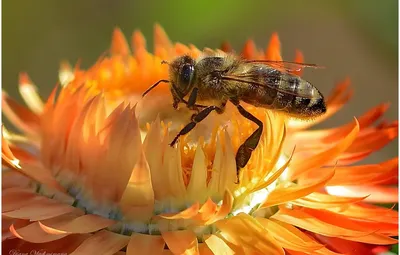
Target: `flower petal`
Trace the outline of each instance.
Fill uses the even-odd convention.
[[[240,244],[256,253],[265,254],[284,254],[284,251],[277,241],[269,234],[268,230],[255,220],[253,217],[243,213],[242,213],[228,219],[222,220],[215,223],[218,229],[233,239],[236,243]]]
[[[277,33],[273,33],[270,40],[269,44],[266,50],[265,57],[267,60],[278,61],[282,61],[282,58],[280,53],[281,51],[280,47],[281,47],[280,41]]]
[[[227,255],[231,255],[238,254],[231,248],[230,248],[228,244],[223,240],[216,235],[213,234],[205,239],[205,242],[210,249],[214,254]]]
[[[335,172],[332,170],[330,171],[326,171],[327,173],[321,176],[320,179],[311,184],[305,185],[300,185],[293,187],[278,187],[271,192],[268,196],[266,200],[260,207],[269,207],[275,205],[280,204],[306,196],[324,187],[327,182],[332,178]]]
[[[326,162],[333,160],[344,151],[349,147],[356,138],[359,131],[359,127],[357,119],[355,119],[353,128],[343,140],[339,142],[334,146],[322,152],[310,157],[306,159],[302,158],[295,161],[295,160],[292,161],[290,169],[289,176],[291,176],[291,179],[295,179],[299,175],[304,173],[315,168],[322,166]]]
[[[201,202],[205,201],[207,193],[205,193],[207,186],[207,173],[206,158],[203,149],[199,145],[196,150],[191,173],[189,183],[187,187],[187,197],[192,200]]]
[[[120,201],[121,209],[127,216],[137,220],[147,220],[151,218],[153,212],[154,206],[154,193],[152,184],[151,179],[150,169],[143,152],[141,152],[140,157],[137,162],[133,170],[129,181]]]
[[[321,220],[316,218],[309,214],[301,210],[290,210],[280,206],[280,211],[271,217],[273,218],[282,221],[315,233],[333,237],[339,237],[347,240],[351,240],[361,242],[377,244],[392,244],[397,242],[397,240],[391,238],[381,234],[374,233],[374,231],[366,232],[362,231],[358,231],[345,227],[337,226],[337,223],[333,224],[327,223]]]
[[[117,222],[104,218],[100,216],[89,214],[78,216],[80,215],[65,215],[57,217],[52,219],[44,220],[39,222],[41,228],[46,232],[50,234],[74,234],[91,233],[111,226]]]
[[[75,251],[70,254],[73,255],[77,255],[100,254],[113,254],[117,252],[123,248],[127,245],[129,241],[129,237],[110,232],[110,231],[103,230],[98,232],[84,241]]]
[[[328,193],[333,195],[351,197],[355,197],[368,196],[365,201],[376,203],[398,203],[398,187],[394,187],[372,186],[360,185],[358,186],[327,186],[326,189]]]
[[[127,247],[127,255],[136,255],[145,254],[158,255],[163,254],[165,243],[165,242],[161,236],[149,235],[134,233],[132,235]]]
[[[193,254],[194,255],[199,253],[198,247],[198,243],[196,235],[191,231],[187,230],[181,230],[179,231],[161,232],[163,238],[168,246],[169,249],[175,254],[182,254],[189,255]]]
[[[49,234],[42,230],[38,222],[34,222],[34,223],[24,227],[16,229],[13,224],[12,226],[11,224],[10,230],[12,234],[19,238],[32,243],[45,243],[57,240],[62,238],[68,235],[69,234]]]
[[[2,94],[2,111],[5,115],[10,121],[12,123],[20,130],[28,134],[33,135],[37,135],[40,125],[40,119],[38,115],[34,113],[30,110],[21,105],[16,101],[11,98],[3,91]]]
[[[113,32],[112,42],[111,49],[111,54],[114,55],[128,56],[130,55],[130,51],[129,46],[125,37],[122,32],[119,28],[115,28]]]
[[[314,241],[307,237],[302,231],[291,225],[272,219],[271,220],[263,218],[257,218],[258,222],[260,222],[265,228],[269,230],[270,234],[276,239],[283,248],[298,251],[306,252],[310,252],[321,249],[324,245]]]
[[[26,73],[20,73],[19,78],[19,92],[27,105],[32,112],[36,114],[41,114],[43,111],[44,104],[42,100],[37,92],[37,88],[32,82],[29,77]]]

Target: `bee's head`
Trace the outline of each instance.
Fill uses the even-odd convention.
[[[189,56],[185,55],[186,56],[179,57],[169,64],[169,68],[170,80],[172,88],[175,92],[179,93],[182,97],[186,96],[192,88],[195,66],[195,60]]]

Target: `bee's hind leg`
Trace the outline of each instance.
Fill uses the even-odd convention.
[[[223,109],[219,108],[221,107],[214,106],[210,106],[200,111],[199,113],[192,116],[192,121],[189,123],[181,130],[180,131],[173,140],[170,145],[171,147],[175,145],[180,136],[184,135],[190,132],[196,125],[198,123],[205,119],[212,111],[223,112]]]
[[[260,140],[261,135],[263,130],[263,123],[240,105],[238,101],[231,100],[231,101],[237,108],[240,114],[244,117],[258,125],[258,127],[246,140],[239,148],[236,155],[237,175],[237,184],[239,181],[239,177],[240,169],[244,167],[248,162],[250,158],[253,151],[257,146]]]

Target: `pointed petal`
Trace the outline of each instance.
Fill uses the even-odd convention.
[[[163,254],[165,243],[162,237],[161,236],[149,235],[136,233],[132,235],[127,247],[127,255],[139,255],[144,254],[159,255]]]
[[[384,235],[378,234],[373,231],[368,232],[353,230],[354,229],[344,228],[335,224],[330,224],[318,219],[307,213],[303,211],[299,210],[290,210],[280,206],[280,211],[271,217],[277,220],[282,221],[295,226],[315,233],[333,237],[339,237],[347,240],[351,240],[368,243],[379,244],[392,244],[398,241]]]
[[[122,196],[120,203],[122,211],[127,215],[133,219],[140,220],[147,220],[151,218],[153,212],[154,206],[154,195],[149,166],[147,162],[143,152],[141,152],[140,157],[133,171],[127,186]]]
[[[198,202],[197,202],[193,204],[193,205],[182,211],[177,213],[163,213],[156,216],[157,217],[159,217],[167,219],[188,219],[192,218],[198,214],[199,208],[200,207]]]
[[[172,45],[166,33],[162,27],[158,24],[157,23],[154,27],[154,54],[162,59],[167,59],[169,54],[169,50],[172,49]]]
[[[14,218],[25,219],[29,219],[33,221],[47,219],[55,217],[75,211],[79,211],[79,209],[66,204],[62,204],[56,201],[49,199],[38,200],[36,203],[29,204],[15,210],[3,213],[3,215],[9,217]]]
[[[295,57],[294,62],[299,63],[304,63],[304,56],[302,52],[298,50],[296,50],[295,53]],[[303,71],[301,68],[300,70],[292,71],[291,73],[295,74],[296,75],[301,76],[303,72]]]
[[[269,234],[268,230],[255,220],[253,217],[243,213],[228,219],[222,220],[215,223],[219,230],[227,235],[238,243],[251,250],[256,253],[265,254],[279,254],[284,255],[284,251],[277,241]]]
[[[114,55],[128,56],[130,55],[130,51],[129,46],[125,37],[121,30],[119,28],[115,28],[113,32],[111,48],[111,54]]]
[[[3,91],[2,94],[2,110],[4,114],[10,121],[10,122],[14,124],[16,128],[28,134],[37,135],[39,128],[40,124],[40,120],[39,116],[32,112],[32,111],[21,105],[10,97]]]
[[[50,234],[74,234],[91,233],[111,226],[116,223],[115,221],[98,216],[96,215],[88,214],[86,215],[67,215],[39,222],[41,228],[46,232]]]
[[[247,40],[242,51],[242,54],[245,59],[253,59],[254,57],[255,50],[256,48],[255,44],[253,40]]]
[[[277,33],[273,33],[270,40],[269,44],[266,51],[265,56],[267,60],[278,61],[282,61],[281,52],[281,46],[279,38]]]
[[[205,193],[207,186],[207,173],[206,158],[202,148],[199,145],[196,149],[195,156],[193,162],[192,170],[189,183],[187,187],[187,194],[188,198],[194,201],[198,201],[202,202],[205,198]]]
[[[224,197],[222,201],[222,205],[221,205],[216,213],[206,222],[203,224],[206,225],[212,224],[215,222],[226,217],[231,211],[232,209],[234,200],[232,195],[230,191],[228,190],[226,190],[224,194]]]
[[[98,232],[84,241],[71,255],[77,255],[100,254],[113,254],[117,252],[123,248],[127,245],[129,241],[129,237],[110,232],[110,231],[103,230]]]
[[[308,158],[307,159],[301,158],[301,160],[292,161],[290,169],[289,175],[291,179],[295,179],[299,175],[316,168],[321,166],[325,163],[333,160],[348,148],[356,138],[359,131],[358,121],[355,119],[354,123],[353,128],[344,139],[332,147],[322,152]]]
[[[60,239],[68,235],[66,234],[60,234],[56,235],[47,233],[41,229],[38,222],[35,222],[27,226],[17,229],[15,229],[14,225],[11,225],[10,230],[12,234],[19,238],[32,243],[45,243]]]
[[[334,171],[333,169],[330,171],[325,171],[328,172],[324,175],[321,175],[320,179],[311,184],[305,185],[300,185],[292,187],[285,187],[283,184],[282,187],[278,187],[271,192],[268,196],[266,201],[262,205],[262,207],[269,207],[275,205],[280,204],[306,196],[324,187],[327,182],[334,176]]]
[[[19,91],[22,97],[29,108],[33,113],[37,114],[41,114],[43,110],[44,104],[37,91],[37,87],[33,84],[29,77],[26,73],[20,73],[19,78]]]
[[[256,218],[266,229],[268,229],[272,236],[281,244],[283,248],[298,251],[307,252],[311,252],[322,248],[324,245],[314,241],[307,237],[302,231],[291,225],[275,220],[271,219],[271,220],[263,218]]]
[[[326,189],[329,194],[340,196],[354,197],[369,196],[364,200],[373,203],[398,203],[398,188],[396,187],[372,186],[360,185],[358,186],[327,186]]]
[[[199,253],[198,247],[198,243],[196,235],[191,231],[187,230],[179,230],[181,231],[177,231],[163,232],[161,233],[163,238],[168,246],[169,249],[175,254],[195,255]]]

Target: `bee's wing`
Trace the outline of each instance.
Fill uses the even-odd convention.
[[[233,74],[223,75],[222,74],[221,79],[227,81],[233,81],[254,85],[260,87],[268,87],[271,89],[273,89],[286,94],[291,94],[297,96],[297,94],[293,92],[289,91],[279,88],[274,84],[271,84],[267,82],[259,82],[253,79],[254,75],[246,73],[242,73],[244,74]],[[290,82],[287,80],[286,80],[286,81]],[[280,79],[283,80],[285,79]]]
[[[245,63],[262,63],[278,69],[283,69],[287,71],[288,72],[293,72],[300,71],[305,68],[309,67],[310,68],[323,68],[325,67],[314,64],[300,63],[296,62],[284,61],[262,60],[244,60]]]

